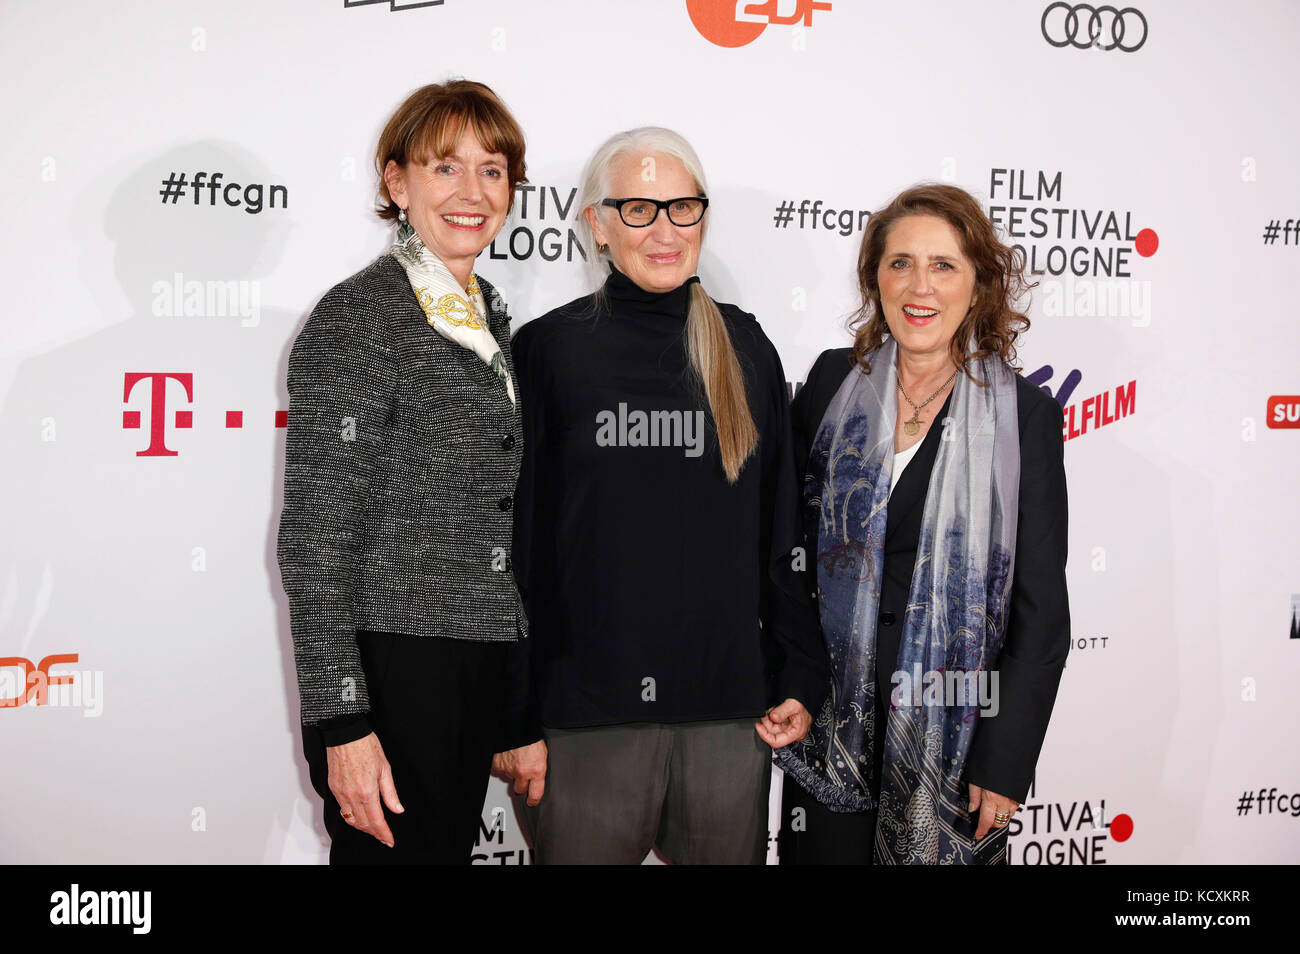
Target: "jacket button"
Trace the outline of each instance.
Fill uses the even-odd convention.
[[[503,511],[509,511],[512,507],[513,501],[511,496],[507,496],[500,499],[498,503],[499,509]]]
[[[501,441],[501,447],[505,450],[511,450],[515,445],[515,437],[511,434],[505,434]]]
[[[896,620],[895,614],[891,611],[886,610],[880,613],[879,620],[882,625],[891,626],[895,624]]]

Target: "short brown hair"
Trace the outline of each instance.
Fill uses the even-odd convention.
[[[411,161],[418,163],[450,155],[466,127],[472,129],[485,151],[503,154],[506,158],[512,208],[517,184],[526,183],[525,140],[521,127],[499,97],[485,84],[462,79],[422,87],[410,95],[389,119],[379,139],[375,161],[379,182],[379,202],[375,211],[382,219],[397,220],[399,208],[388,193],[384,172],[390,159],[404,168]]]
[[[934,215],[946,221],[957,232],[963,253],[975,269],[975,303],[954,334],[949,346],[952,364],[969,372],[967,345],[973,335],[976,349],[969,357],[977,360],[995,353],[1015,370],[1015,340],[1030,326],[1028,316],[1015,310],[1016,302],[1037,284],[1025,281],[1023,255],[1000,241],[990,220],[972,194],[954,185],[922,184],[905,190],[879,211],[871,215],[864,232],[857,268],[862,305],[850,321],[850,330],[855,330],[854,353],[859,363],[869,372],[869,356],[882,345],[888,329],[882,309],[877,275],[890,229],[901,219],[914,215]]]

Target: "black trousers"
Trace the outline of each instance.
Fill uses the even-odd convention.
[[[783,865],[871,865],[877,815],[876,809],[859,813],[839,813],[831,811],[787,775],[783,777],[781,822],[778,844],[779,863]],[[892,680],[899,649],[901,625],[879,626],[877,633],[877,648],[875,718],[879,743],[874,747],[872,781],[870,791],[873,800],[878,801],[883,770],[883,732],[888,718],[889,702],[893,688]]]
[[[833,812],[808,793],[787,774],[783,779],[780,833],[778,837],[779,864],[784,865],[871,865],[877,817],[875,809],[866,812],[842,813]]]
[[[303,746],[313,786],[324,802],[324,820],[331,839],[330,864],[468,864],[482,825],[481,812],[488,784],[491,761],[502,739],[506,652],[510,644],[361,632],[356,634],[371,705],[370,723],[390,764],[398,797],[405,811],[397,815],[383,805],[385,819],[393,835],[394,848],[387,847],[372,836],[347,824],[329,787],[326,748],[317,729],[303,726]]]

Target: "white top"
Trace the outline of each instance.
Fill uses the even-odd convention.
[[[888,496],[892,496],[892,491],[897,485],[900,477],[921,446],[923,440],[917,442],[909,448],[894,455],[890,492]]]

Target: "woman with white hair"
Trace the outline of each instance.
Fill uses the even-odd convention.
[[[524,419],[524,456],[516,498],[514,568],[530,622],[530,636],[516,653],[508,745],[494,765],[514,782],[538,863],[640,863],[653,846],[677,863],[760,863],[765,855],[771,750],[802,740],[827,690],[829,670],[813,603],[801,583],[796,489],[785,377],[777,352],[751,314],[711,299],[695,275],[710,203],[700,162],[687,141],[668,129],[642,128],[615,135],[597,150],[584,171],[577,208],[606,277],[600,289],[525,325],[512,340]]]

